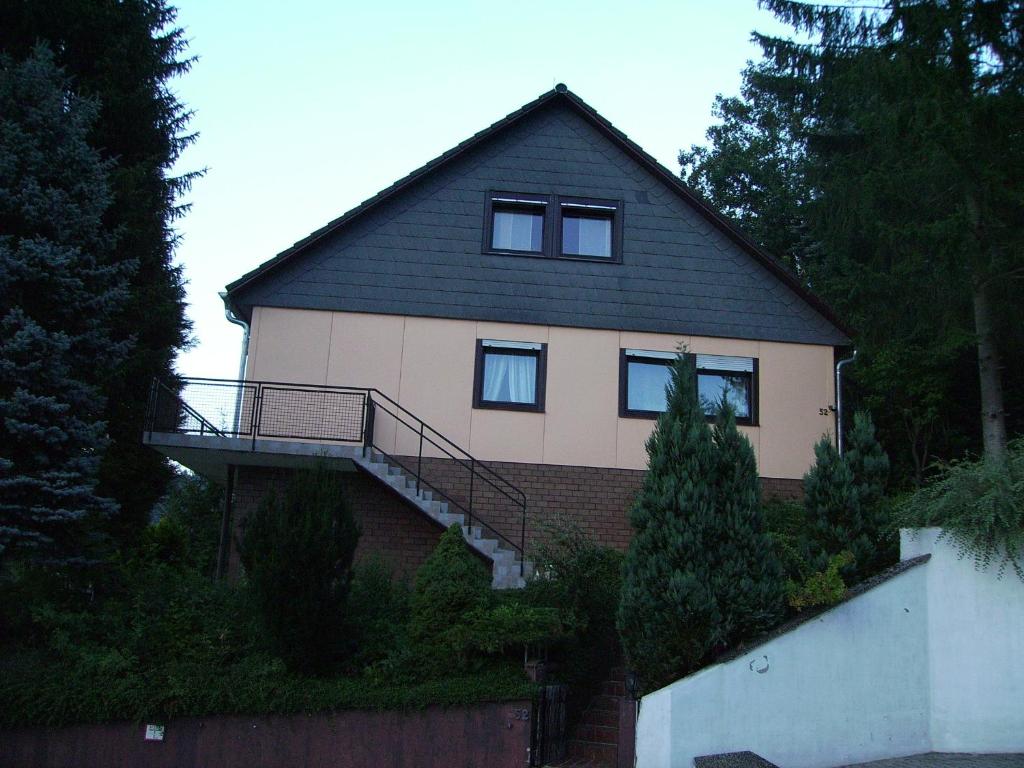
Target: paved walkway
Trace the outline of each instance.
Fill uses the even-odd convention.
[[[886,759],[842,767],[843,768],[1024,768],[1024,754],[976,754],[954,753],[929,753],[899,758]]]

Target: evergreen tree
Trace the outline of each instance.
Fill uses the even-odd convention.
[[[106,376],[120,364],[126,349],[110,337],[110,320],[126,292],[130,263],[109,264],[113,239],[102,218],[111,200],[106,165],[87,141],[97,105],[75,95],[46,47],[40,46],[21,63],[0,54],[0,558],[25,557],[38,561],[72,563],[84,561],[83,523],[112,514],[117,504],[97,493],[97,473],[107,442],[102,391]]]
[[[327,671],[344,651],[348,634],[345,630],[347,600],[351,584],[353,559],[361,532],[335,472],[320,464],[313,469],[294,473],[280,499],[272,491],[245,522],[240,551],[242,563],[270,645],[290,669],[306,672]]]
[[[25,58],[38,40],[48,42],[59,64],[71,76],[75,93],[93,100],[99,107],[87,138],[112,163],[109,168],[111,199],[103,221],[118,237],[107,257],[111,263],[134,264],[129,287],[110,320],[112,337],[119,342],[130,342],[129,354],[118,361],[116,371],[105,382],[107,432],[111,441],[101,465],[101,492],[119,501],[121,511],[111,522],[113,532],[122,540],[130,540],[147,524],[152,506],[163,495],[173,474],[165,457],[141,445],[140,436],[152,377],[172,378],[174,356],[187,343],[189,327],[184,315],[184,286],[180,268],[173,265],[173,221],[186,209],[177,202],[196,174],[171,177],[173,165],[194,137],[185,132],[190,115],[170,90],[169,81],[187,71],[192,61],[182,57],[186,44],[182,31],[174,26],[176,11],[164,0],[13,0],[0,4],[0,50],[17,59]]]
[[[753,449],[748,438],[738,430],[732,406],[723,399],[713,435],[718,461],[714,479],[717,502],[715,536],[707,554],[712,560],[713,593],[720,608],[722,620],[713,640],[720,646],[727,647],[739,640],[764,632],[780,622],[785,613],[785,580],[781,563],[776,555],[767,531],[761,502],[760,483]]]
[[[871,545],[869,541],[860,541],[859,509],[852,470],[840,455],[832,439],[826,435],[814,447],[815,463],[804,477],[804,502],[808,525],[807,533],[803,546],[807,568],[810,573],[824,571],[828,565],[829,556],[851,550],[858,545],[862,552]],[[847,566],[843,572],[849,582],[853,573],[852,566]]]
[[[920,484],[935,455],[951,457],[984,445],[987,451],[1002,452],[1003,432],[1024,429],[1024,413],[1000,405],[1002,388],[1010,404],[1024,393],[1024,369],[998,363],[1024,351],[1024,328],[1016,320],[1021,302],[1013,278],[1022,274],[1020,233],[1024,204],[1020,189],[1024,151],[1018,127],[1024,115],[1022,49],[1019,43],[1020,5],[1010,0],[923,0],[858,7],[773,0],[765,4],[806,38],[804,43],[760,36],[766,58],[745,71],[742,98],[718,102],[723,124],[708,131],[712,147],[685,154],[687,180],[738,219],[759,242],[799,267],[803,278],[857,330],[858,363],[847,370],[861,404],[875,413],[888,446],[904,445],[896,458]],[[780,166],[791,181],[779,180]]]
[[[626,559],[617,623],[625,652],[646,690],[653,690],[694,669],[712,653],[749,634],[765,629],[782,615],[782,572],[764,532],[756,485],[757,475],[750,444],[737,431],[734,418],[727,409],[715,440],[699,403],[693,359],[682,354],[674,365],[667,393],[667,406],[647,443],[649,464],[645,482],[630,514],[634,533]]]
[[[888,458],[875,436],[873,423],[867,413],[859,412],[854,415],[854,424],[847,436],[847,451],[841,457],[831,439],[826,436],[815,446],[816,463],[804,478],[806,512],[809,524],[809,533],[805,547],[810,572],[824,572],[830,558],[848,550],[854,559],[841,572],[849,585],[876,572],[887,563],[892,554],[884,533],[883,508],[885,489],[889,466]]]

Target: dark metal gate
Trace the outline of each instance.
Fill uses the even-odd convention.
[[[566,720],[566,703],[568,691],[568,685],[546,685],[541,688],[534,707],[531,734],[530,766],[545,766],[565,759],[567,747]]]

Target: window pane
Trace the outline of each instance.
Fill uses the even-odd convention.
[[[612,220],[607,218],[580,217],[563,214],[562,239],[562,254],[601,257],[611,257],[611,242]]]
[[[734,408],[737,418],[750,418],[750,376],[741,374],[732,376],[722,374],[698,373],[698,390],[701,404],[705,414],[713,416],[717,415],[723,395]]]
[[[542,248],[543,213],[526,211],[494,211],[493,218],[492,249],[501,250],[507,250],[541,252]]]
[[[668,364],[651,362],[627,361],[627,406],[629,410],[662,412],[666,407],[666,387],[670,378],[670,368]]]
[[[482,391],[482,400],[491,402],[529,404],[536,404],[537,356],[533,355],[509,354],[488,351],[484,353],[484,363]]]

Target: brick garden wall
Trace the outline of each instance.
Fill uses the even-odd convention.
[[[0,764],[8,768],[178,768],[184,766],[215,766],[219,768],[294,768],[301,765],[322,768],[419,768],[423,766],[464,766],[468,768],[520,768],[527,764],[530,736],[529,701],[514,701],[453,708],[432,708],[415,712],[347,712],[282,716],[217,716],[174,719],[167,723],[164,741],[144,741],[144,724],[123,722],[0,730]]]

